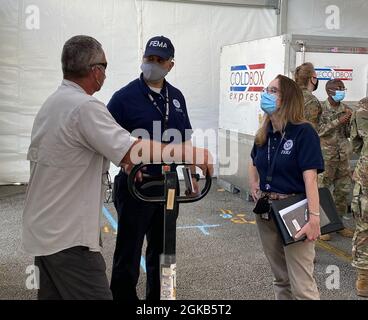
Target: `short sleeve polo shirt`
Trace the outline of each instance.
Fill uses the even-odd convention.
[[[288,123],[285,130],[285,134],[283,138],[280,132],[273,132],[272,124],[270,123],[268,130],[268,135],[266,143],[261,146],[254,145],[251,154],[253,163],[256,167],[260,177],[260,189],[263,191],[268,191],[286,194],[295,193],[305,193],[305,187],[303,177],[303,172],[307,170],[314,169],[319,173],[324,171],[324,164],[318,134],[310,123],[294,124]],[[267,173],[269,165],[276,156],[275,164],[271,182],[266,182]],[[270,161],[268,161],[268,150],[270,150]],[[265,188],[268,183],[270,185],[270,189]]]
[[[30,162],[30,178],[28,186],[23,214],[23,224],[22,237],[23,247],[26,252],[35,256],[49,255],[74,246],[86,246],[91,251],[100,251],[100,221],[103,202],[103,190],[102,179],[109,166],[109,159],[117,166],[136,139],[132,138],[129,133],[118,125],[106,108],[104,104],[88,94],[78,84],[64,79],[61,85],[45,102],[39,111],[34,121],[30,146],[28,151],[27,158]]]
[[[140,77],[114,93],[107,106],[109,111],[117,122],[134,136],[139,136],[142,131],[136,129],[145,129],[149,133],[149,138],[158,141],[162,141],[162,134],[165,128],[164,122],[164,117],[166,109],[166,89],[167,87],[169,102],[169,115],[166,129],[176,129],[181,133],[182,142],[191,139],[192,127],[188,115],[185,100],[183,94],[176,88],[171,85],[166,81],[160,93],[156,93],[149,88],[143,79],[142,73]],[[156,131],[158,128],[161,135],[154,135],[154,120],[156,123]],[[150,99],[149,94],[152,96],[158,107],[157,109]]]

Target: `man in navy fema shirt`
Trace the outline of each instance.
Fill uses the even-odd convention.
[[[142,72],[139,78],[129,83],[114,94],[107,106],[111,114],[120,125],[134,135],[141,135],[143,128],[151,139],[170,142],[174,139],[165,133],[167,129],[176,129],[181,141],[176,141],[180,143],[191,139],[191,125],[187,113],[185,100],[183,94],[165,80],[165,76],[174,67],[174,47],[168,38],[161,36],[157,36],[150,39],[147,43],[141,67]],[[114,185],[114,204],[118,214],[118,231],[113,263],[111,286],[112,293],[115,300],[137,300],[136,286],[138,281],[140,268],[142,246],[145,235],[147,240],[146,259],[147,285],[146,290],[146,300],[160,300],[160,274],[159,257],[163,250],[163,206],[159,204],[153,204],[140,202],[134,199],[130,194],[127,187],[127,174],[122,170],[115,178]],[[162,187],[151,187],[140,192],[151,196],[162,194]],[[150,167],[145,173],[153,175],[161,174],[162,166]]]

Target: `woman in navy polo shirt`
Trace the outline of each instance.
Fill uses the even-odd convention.
[[[261,108],[266,113],[263,125],[257,132],[251,155],[253,161],[249,167],[249,176],[252,196],[255,202],[266,194],[272,199],[280,199],[292,194],[306,193],[310,217],[309,221],[299,232],[296,237],[306,236],[308,240],[299,242],[284,247],[282,241],[272,217],[272,213],[268,215],[256,215],[258,229],[265,254],[270,264],[274,277],[274,290],[276,299],[319,299],[319,292],[313,275],[315,251],[315,241],[320,235],[319,200],[317,180],[317,174],[323,171],[324,167],[319,138],[312,125],[305,120],[303,113],[303,97],[302,92],[296,83],[288,77],[278,75],[265,90],[261,97]],[[271,175],[273,179],[265,179]]]

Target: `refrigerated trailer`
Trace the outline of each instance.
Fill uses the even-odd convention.
[[[227,190],[234,193],[240,192],[243,197],[248,198],[249,194],[247,169],[255,134],[261,124],[263,112],[260,108],[260,95],[264,87],[279,74],[287,75],[292,78],[296,67],[304,62],[312,62],[315,67],[319,81],[319,87],[314,93],[320,101],[326,100],[325,84],[330,79],[337,78],[343,80],[347,89],[345,101],[353,108],[360,99],[367,96],[368,58],[368,38],[333,37],[290,34],[286,34],[279,36],[255,40],[229,45],[222,47],[220,65],[220,88],[218,146],[218,157],[219,169],[218,182]]]

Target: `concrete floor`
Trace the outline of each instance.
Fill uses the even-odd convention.
[[[273,299],[271,271],[261,247],[252,211],[253,203],[246,202],[236,195],[231,194],[218,187],[215,179],[210,193],[202,201],[181,206],[177,226],[177,298],[185,300],[223,300]],[[27,276],[26,267],[32,264],[33,259],[22,252],[20,238],[21,220],[24,198],[24,186],[1,186],[0,191],[0,299],[36,299],[36,290],[27,290],[25,284]],[[330,242],[317,244],[317,260],[315,273],[322,299],[333,299],[350,300],[359,299],[354,293],[355,271],[350,265],[351,239],[347,239],[335,234]],[[116,235],[113,225],[104,217],[102,227],[104,245],[103,254],[106,261],[108,276],[110,279],[112,259]],[[340,289],[328,289],[326,285],[330,278],[330,268],[334,268],[340,272]],[[144,299],[145,273],[142,267],[137,291],[140,298]],[[116,214],[113,204],[106,206],[116,222]],[[349,228],[354,228],[353,220],[344,221]]]

